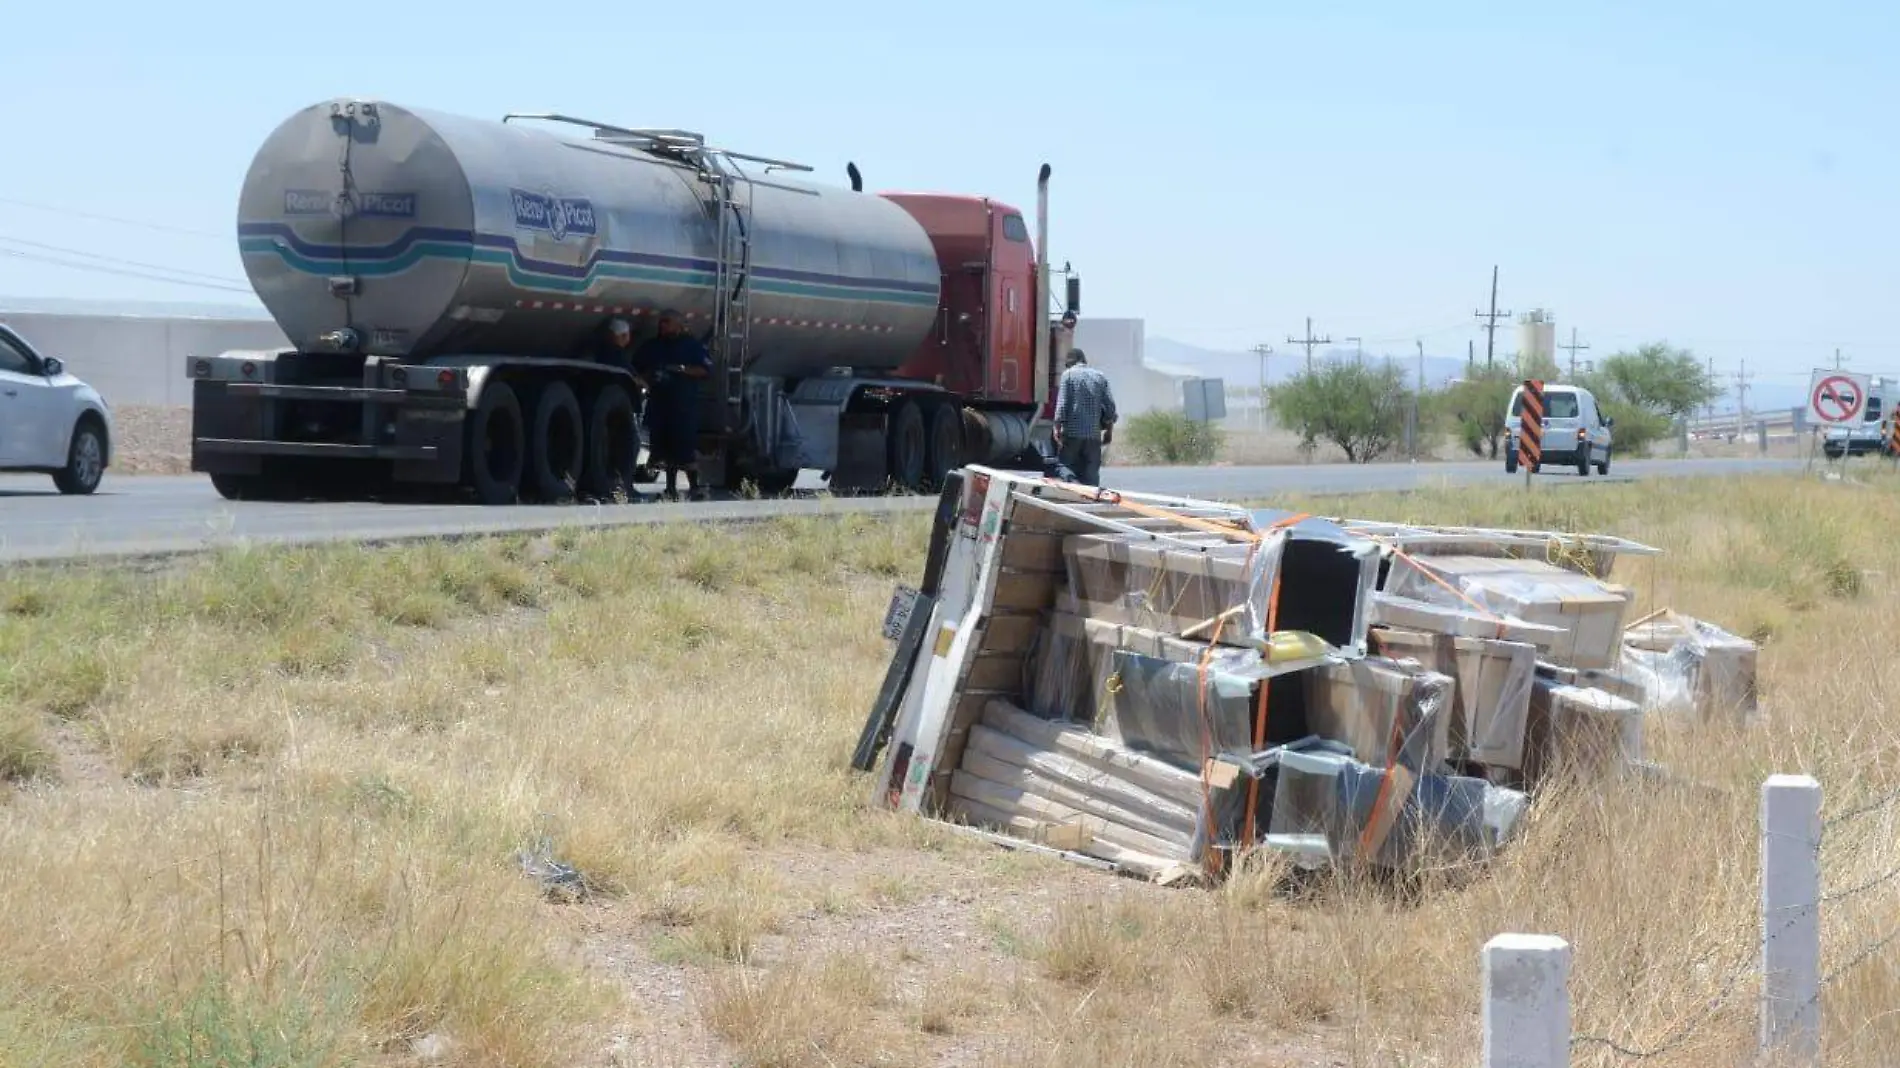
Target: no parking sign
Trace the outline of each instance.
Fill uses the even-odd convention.
[[[1869,376],[1837,370],[1816,369],[1811,378],[1808,400],[1808,415],[1823,425],[1838,425],[1861,421],[1865,413],[1870,386]]]

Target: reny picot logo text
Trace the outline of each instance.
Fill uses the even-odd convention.
[[[379,218],[414,218],[417,210],[417,195],[412,192],[375,192],[354,191],[346,194],[304,189],[287,189],[284,194],[284,214],[288,216],[307,216],[330,215],[343,218],[354,217]]]
[[[517,228],[546,232],[559,241],[570,235],[594,236],[597,232],[594,208],[589,200],[582,198],[567,198],[512,188],[511,194]]]

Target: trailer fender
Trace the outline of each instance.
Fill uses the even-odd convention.
[[[868,414],[877,419],[876,412],[895,398],[905,396],[950,396],[947,391],[934,383],[903,379],[838,375],[805,379],[798,382],[788,398],[803,443],[805,456],[811,467],[820,470],[835,470],[839,467],[844,425],[847,415]]]

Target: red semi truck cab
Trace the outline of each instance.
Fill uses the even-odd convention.
[[[1018,209],[990,198],[889,192],[882,195],[907,210],[928,233],[945,276],[938,323],[908,363],[899,370],[900,376],[935,382],[977,404],[1027,407],[1036,404],[1035,332],[1047,314],[1037,292],[1037,260],[1028,222]]]

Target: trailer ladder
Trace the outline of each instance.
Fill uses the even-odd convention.
[[[715,252],[713,330],[719,363],[725,372],[725,400],[730,407],[740,407],[744,394],[744,371],[749,351],[751,316],[749,310],[752,235],[748,211],[752,199],[750,178],[715,154],[701,154],[700,174],[712,189],[712,208],[717,214]],[[746,192],[740,193],[742,182]]]

